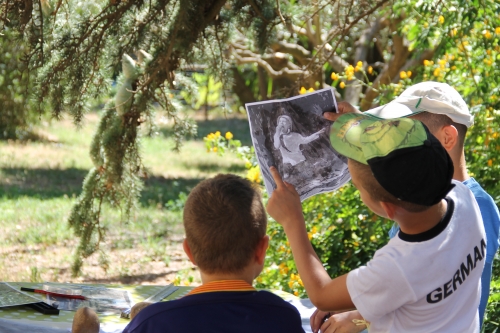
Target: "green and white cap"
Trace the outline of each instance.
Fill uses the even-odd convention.
[[[419,121],[408,118],[386,119],[380,119],[367,114],[349,113],[339,117],[333,124],[330,137],[333,148],[339,153],[349,158],[370,166],[373,174],[382,187],[397,198],[404,201],[427,206],[437,204],[453,187],[451,181],[453,174],[453,163],[448,154],[437,138],[432,135],[424,124]]]

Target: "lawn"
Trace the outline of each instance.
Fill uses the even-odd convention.
[[[198,136],[187,139],[180,152],[172,152],[173,141],[169,139],[170,130],[167,123],[160,128],[156,137],[144,137],[141,142],[144,161],[149,170],[149,175],[137,209],[131,221],[123,221],[120,210],[106,207],[102,220],[108,229],[107,238],[101,252],[95,254],[86,261],[81,276],[72,277],[70,271],[73,251],[78,241],[68,227],[67,218],[75,198],[79,195],[83,179],[92,165],[88,152],[90,143],[99,119],[98,113],[90,113],[80,128],[68,120],[45,121],[35,130],[40,135],[40,140],[25,142],[0,142],[0,221],[3,231],[0,235],[0,281],[34,281],[132,283],[165,284],[176,278],[182,282],[198,281],[198,275],[183,253],[181,245],[183,234],[181,215],[182,199],[200,180],[219,173],[245,174],[244,163],[231,154],[221,158],[213,153],[207,153],[202,138],[211,132],[219,130],[223,133],[230,131],[246,144],[250,144],[250,138],[247,119],[242,116],[222,117],[198,122]]]

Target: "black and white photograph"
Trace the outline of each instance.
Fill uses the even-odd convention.
[[[337,106],[333,89],[328,88],[286,99],[249,103],[245,105],[248,115],[252,140],[263,177],[267,193],[271,195],[276,186],[270,172],[270,166],[276,166],[283,180],[295,186],[302,201],[316,194],[336,190],[350,180],[350,176],[347,166],[347,159],[332,148],[329,137],[331,122],[323,118],[324,111],[337,112]]]

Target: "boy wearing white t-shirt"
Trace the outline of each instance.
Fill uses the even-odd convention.
[[[333,148],[350,159],[348,164],[353,183],[358,188],[362,201],[377,214],[395,221],[400,225],[400,237],[393,239],[375,254],[373,259],[364,266],[331,280],[308,240],[299,197],[292,185],[283,182],[276,170],[272,170],[277,186],[268,203],[267,212],[283,226],[289,240],[298,269],[309,297],[319,310],[315,316],[323,316],[330,311],[345,310],[356,307],[365,320],[370,323],[369,332],[479,332],[478,306],[480,297],[480,279],[484,264],[486,243],[480,212],[472,194],[462,183],[452,181],[453,164],[445,149],[421,122],[407,118],[383,120],[360,114],[344,114],[333,124],[331,139]],[[321,327],[321,332],[335,332],[335,324],[330,321]]]

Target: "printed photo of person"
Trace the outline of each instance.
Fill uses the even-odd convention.
[[[302,200],[318,193],[333,191],[347,182],[350,178],[347,168],[347,161],[332,148],[329,139],[329,134],[331,123],[323,118],[322,112],[336,110],[336,104],[332,89],[323,89],[316,92],[287,99],[246,104],[249,119],[252,138],[257,157],[259,162],[268,194],[270,195],[274,189],[275,185],[268,168],[273,165],[277,167],[284,180],[294,185],[301,196]]]

